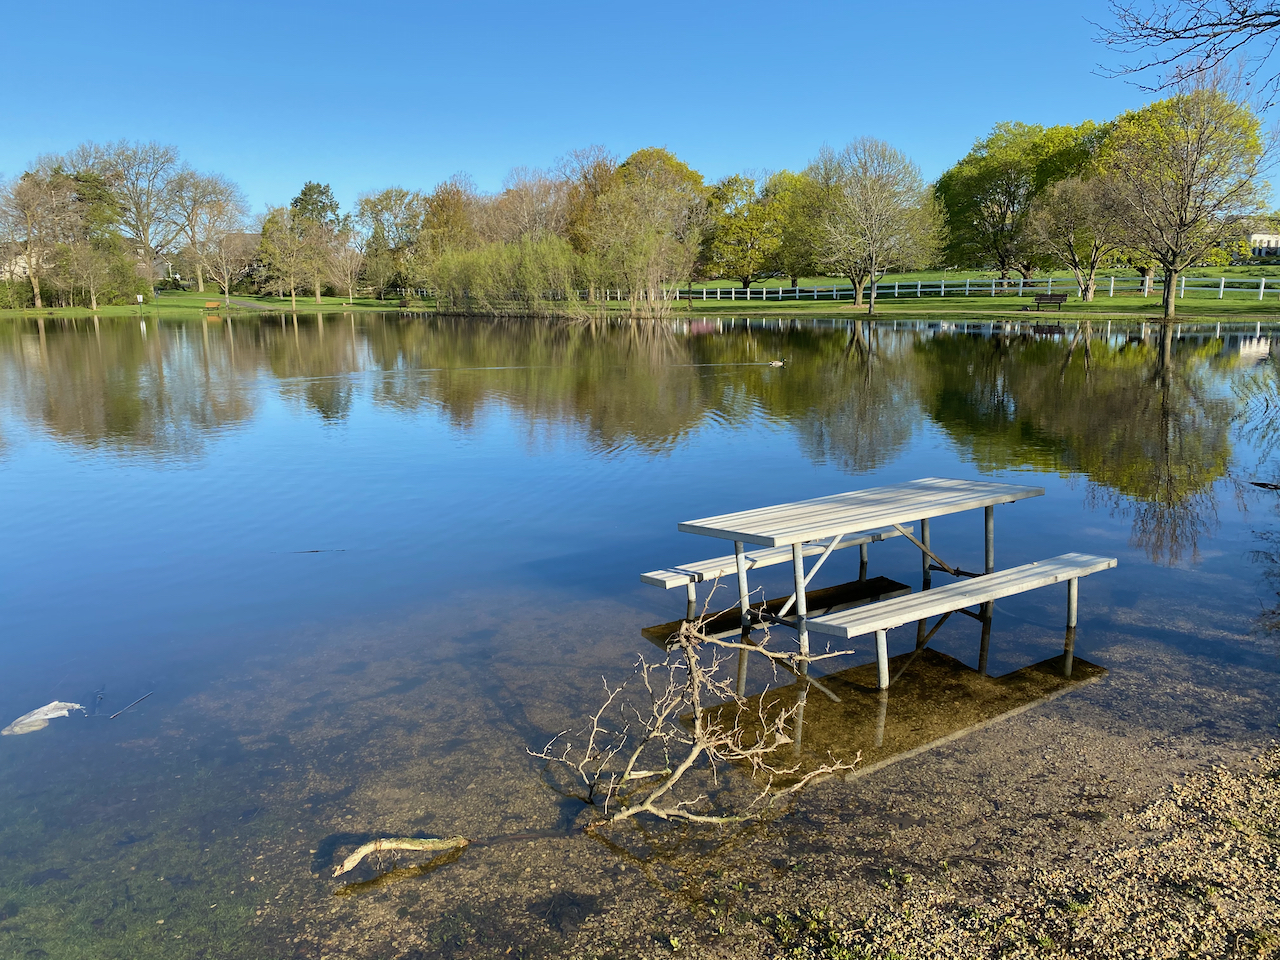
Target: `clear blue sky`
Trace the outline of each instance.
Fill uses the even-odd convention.
[[[6,16],[5,68],[11,82],[1,111],[0,174],[14,176],[40,153],[66,150],[82,140],[153,139],[174,144],[196,168],[225,173],[243,186],[255,207],[289,200],[307,179],[330,183],[345,208],[361,191],[394,185],[426,189],[457,171],[468,171],[481,189],[496,189],[513,165],[548,166],[570,148],[599,143],[622,155],[645,145],[666,146],[711,180],[737,171],[802,167],[825,142],[837,147],[860,134],[880,137],[910,154],[930,179],[942,172],[998,120],[1052,124],[1105,119],[1150,99],[1131,85],[1092,72],[1111,52],[1091,41],[1095,22],[1108,18],[1104,0],[1061,5],[1032,2],[780,3],[651,0],[647,3],[398,2],[391,0],[193,4],[142,2],[128,5],[72,0],[62,3],[14,5]]]

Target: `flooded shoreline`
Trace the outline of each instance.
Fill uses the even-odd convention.
[[[1033,877],[1089,874],[1091,859],[1141,845],[1175,782],[1231,784],[1277,735],[1279,663],[1274,633],[1276,494],[1248,483],[1274,479],[1274,361],[1252,341],[1143,341],[1098,337],[1087,351],[1068,337],[822,325],[692,331],[575,330],[362,318],[339,324],[233,324],[235,331],[126,324],[0,336],[0,485],[13,509],[0,523],[9,551],[0,564],[1,723],[54,699],[82,703],[105,687],[107,716],[152,689],[155,694],[115,719],[71,716],[2,743],[0,776],[0,952],[21,957],[435,957],[620,955],[819,955],[810,936],[952,902],[1058,895]],[[638,655],[660,655],[640,630],[682,615],[685,599],[639,584],[638,574],[704,550],[674,529],[680,519],[934,474],[1042,483],[1048,494],[998,519],[1001,566],[1084,546],[1122,558],[1118,571],[1083,583],[1076,656],[1107,671],[1093,682],[867,776],[815,785],[778,818],[732,830],[639,824],[594,840],[580,833],[588,812],[550,791],[530,753],[591,714],[602,686],[627,679]],[[337,899],[334,864],[373,836],[526,836],[531,839],[474,846],[439,870]],[[1003,677],[1062,653],[1059,597],[1002,600],[995,614],[989,674]],[[937,634],[938,663],[976,666],[979,627],[965,620]],[[905,544],[873,550],[870,572],[919,586],[919,557]],[[978,524],[940,521],[934,535],[962,565],[982,556]],[[857,578],[857,557],[835,556],[823,573],[832,584]],[[751,694],[790,686],[762,669],[751,673]],[[768,596],[786,596],[784,570],[760,578]],[[916,634],[897,631],[890,654],[909,655]],[[885,929],[886,943],[911,945],[909,927]],[[826,671],[857,670],[872,654]]]

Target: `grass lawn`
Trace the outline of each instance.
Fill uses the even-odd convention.
[[[278,312],[291,310],[290,298],[233,294],[230,307],[222,307],[223,297],[214,292],[199,293],[188,291],[161,290],[154,302],[140,305],[104,306],[95,311],[85,307],[8,310],[0,310],[0,319],[45,317],[49,318],[98,317],[158,317],[166,319],[199,319],[206,314],[239,313],[265,311]],[[373,311],[396,310],[398,301],[393,299],[356,298],[350,306],[345,298],[324,297],[318,306],[311,294],[297,298],[298,313]],[[206,310],[204,304],[218,301],[219,308]]]
[[[1161,314],[1159,295],[1144,298],[1137,291],[1127,291],[1108,298],[1104,284],[1096,300],[1085,304],[1072,293],[1060,312],[1050,306],[1037,313],[1032,296],[1001,295],[992,297],[975,286],[970,295],[924,296],[905,295],[895,298],[882,292],[877,301],[876,317],[968,316],[1021,318],[1030,316],[1067,319],[1085,313],[1096,319],[1157,320]],[[30,310],[0,310],[0,318],[150,317],[171,320],[196,320],[208,314],[288,313],[291,309],[289,298],[235,294],[229,308],[204,309],[205,302],[223,301],[217,294],[161,290],[155,302],[142,305],[108,306],[93,312],[86,308]],[[852,300],[717,301],[696,299],[678,304],[673,313],[677,316],[806,316],[821,317],[866,315],[866,307],[854,307]],[[1267,289],[1263,301],[1252,291],[1227,289],[1225,299],[1217,299],[1216,290],[1190,290],[1177,302],[1178,319],[1243,320],[1280,319],[1280,280],[1273,289]],[[318,306],[311,295],[297,298],[298,314],[391,311],[399,309],[396,299],[357,298],[349,306],[344,298],[324,297]],[[882,291],[896,279],[902,285],[937,278],[941,272],[897,275],[881,283]],[[628,304],[611,301],[605,306],[609,314],[626,314]],[[831,286],[830,278],[806,279],[803,286]],[[413,301],[413,310],[433,310],[433,303]],[[947,272],[948,290],[953,279],[963,282],[965,275]],[[992,275],[973,273],[969,278],[990,280]],[[1075,290],[1064,282],[1063,292]]]
[[[1033,297],[962,295],[953,297],[877,297],[875,317],[967,316],[1025,318],[1045,318],[1046,323],[1054,322],[1054,318],[1071,319],[1073,315],[1087,314],[1095,319],[1159,320],[1162,314],[1159,296],[1144,298],[1139,295],[1101,297],[1086,304],[1073,296],[1058,310],[1054,307],[1045,307],[1037,314]],[[730,303],[695,300],[690,303],[681,303],[679,315],[732,316],[866,316],[866,306],[854,307],[852,301],[739,301]],[[1188,296],[1177,301],[1177,319],[1249,320],[1280,319],[1280,297],[1269,294],[1261,301],[1249,295],[1231,296],[1219,301],[1215,296]]]

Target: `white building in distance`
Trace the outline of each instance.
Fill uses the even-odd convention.
[[[1280,234],[1268,234],[1257,233],[1249,235],[1249,244],[1253,257],[1268,257],[1280,255]]]

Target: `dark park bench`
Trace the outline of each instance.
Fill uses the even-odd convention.
[[[1057,305],[1058,311],[1060,312],[1062,304],[1066,302],[1068,298],[1068,294],[1045,293],[1046,294],[1035,294],[1034,298],[1036,306],[1036,312],[1039,312],[1042,305],[1049,304]]]

